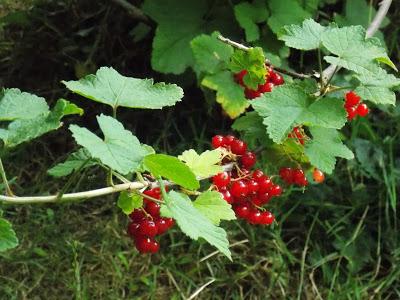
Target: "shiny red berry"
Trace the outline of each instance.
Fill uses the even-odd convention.
[[[133,237],[137,236],[139,233],[138,231],[139,227],[139,223],[134,222],[130,222],[128,226],[128,230],[127,231],[130,236]]]
[[[234,202],[234,198],[230,192],[229,190],[223,190],[225,191],[220,191],[220,194],[221,192],[223,198],[227,203],[232,204]]]
[[[261,195],[260,192],[257,196],[260,202],[260,205],[258,206],[266,205],[264,204],[268,203],[271,198],[271,196],[267,191],[266,193],[262,193]]]
[[[279,74],[275,72],[273,72],[273,71],[269,73],[269,80],[275,85],[281,85],[285,82],[284,81],[283,77]]]
[[[155,221],[155,222],[157,229],[157,235],[160,235],[164,233],[173,226],[174,222],[173,219],[169,218],[160,218]],[[172,223],[171,221],[172,219]]]
[[[355,106],[359,103],[361,98],[355,93],[356,92],[351,91],[347,93],[346,92],[345,99],[345,106],[346,108],[350,107]]]
[[[261,218],[261,211],[260,211],[257,209],[251,209],[247,217],[247,220],[252,224],[260,224]]]
[[[365,117],[369,112],[368,106],[364,103],[360,104],[359,104],[356,109],[356,114],[357,114],[362,117]]]
[[[223,172],[214,176],[212,180],[213,180],[213,184],[219,188],[225,187],[226,186],[230,183],[231,177],[229,173],[227,172]]]
[[[249,216],[250,206],[246,203],[242,204],[239,204],[234,207],[234,209],[235,213],[238,218],[247,218],[248,214]]]
[[[154,221],[145,219],[146,220],[142,220],[139,224],[140,225],[138,231],[141,235],[143,235],[151,237],[156,235],[158,230],[157,231],[157,227]]]
[[[275,219],[274,215],[270,212],[269,211],[265,211],[261,213],[260,219],[259,223],[265,225],[271,225]]]
[[[244,84],[243,77],[247,74],[247,70],[244,70],[240,71],[241,72],[235,74],[234,77],[236,82],[242,86],[244,86]]]
[[[257,90],[253,90],[248,88],[245,88],[245,91],[244,91],[246,99],[250,99],[251,100],[256,98],[260,96],[261,94],[261,92]]]
[[[141,220],[145,218],[145,213],[140,209],[135,209],[129,216],[132,221],[137,223],[141,221]]]
[[[258,86],[258,92],[262,93],[266,93],[271,92],[274,86],[274,83],[270,82],[271,81],[267,81],[263,84]]]
[[[246,169],[251,169],[254,165],[255,164],[257,159],[255,153],[250,151],[246,152],[242,155],[241,160],[242,166]]]
[[[282,179],[283,180],[289,184],[291,184],[293,180],[292,171],[292,169],[288,167],[284,167],[279,170],[279,174]]]
[[[145,206],[145,210],[153,217],[158,217],[160,214],[160,205],[154,202],[150,201],[148,201]]]
[[[259,184],[258,182],[254,180],[250,180],[247,185],[248,185],[249,194],[254,194],[258,192],[259,188]]]
[[[242,155],[246,152],[247,148],[247,144],[241,140],[237,139],[234,139],[231,144],[231,149],[232,153],[236,154],[237,155]]]
[[[271,188],[269,192],[269,193],[271,196],[272,197],[276,196],[276,197],[281,195],[282,194],[282,190],[281,186],[277,185],[274,184]]]
[[[156,253],[159,249],[159,244],[153,239],[149,237],[145,236],[137,236],[135,240],[135,245],[137,249],[140,253]]]
[[[302,185],[302,182],[303,184],[305,178],[304,171],[300,169],[294,169],[293,172],[293,181],[295,184]]]
[[[232,135],[228,135],[224,137],[224,141],[223,143],[224,147],[231,147],[232,143],[237,139]]]
[[[249,192],[249,190],[247,184],[242,180],[238,180],[240,181],[235,181],[232,185],[230,189],[230,193],[231,193],[233,197],[238,197],[236,198],[245,197]]]
[[[221,135],[214,135],[216,136],[212,137],[212,147],[215,148],[223,147],[224,141],[224,137]]]
[[[325,179],[325,177],[324,173],[320,170],[316,168],[314,168],[313,172],[313,176],[314,182],[318,183],[322,183]]]
[[[265,177],[264,173],[261,170],[257,169],[258,170],[254,170],[252,174],[252,178],[258,182],[261,180],[263,180]]]
[[[352,120],[356,115],[357,114],[356,109],[354,106],[352,107],[346,108],[347,114],[347,116],[348,120]]]
[[[263,194],[267,192],[272,188],[273,184],[273,183],[270,178],[266,177],[264,178],[258,182],[259,184],[259,189],[258,193],[261,194]]]

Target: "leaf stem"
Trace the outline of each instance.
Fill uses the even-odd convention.
[[[2,179],[6,189],[6,194],[9,196],[15,196],[13,192],[10,187],[3,164],[1,158],[0,159],[0,171]]]

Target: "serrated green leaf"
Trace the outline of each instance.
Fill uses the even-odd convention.
[[[204,32],[204,24],[203,16],[206,12],[207,8],[207,3],[203,1],[187,0],[189,1],[169,0],[162,1],[154,0],[146,0],[142,7],[143,11],[158,23],[153,43],[153,50],[151,59],[151,63],[154,70],[165,73],[179,74],[184,72],[187,67],[192,65],[194,60],[190,46],[190,41],[198,35]]]
[[[305,10],[301,7],[298,1],[294,0],[269,0],[268,3],[270,10],[270,16],[268,20],[268,24],[272,31],[277,34],[286,25],[296,24],[300,24],[302,21],[311,17],[311,14]]]
[[[297,49],[304,50],[309,50],[318,49],[321,45],[321,39],[324,32],[327,28],[314,21],[313,19],[308,19],[303,21],[302,25],[289,25],[284,27],[285,33],[279,36],[279,39],[284,41],[287,46]]]
[[[143,197],[136,193],[126,192],[128,191],[124,191],[119,194],[119,195],[117,203],[118,207],[126,214],[128,215],[134,211],[132,210],[139,208],[143,206]]]
[[[252,101],[252,106],[259,115],[264,118],[263,123],[267,127],[267,131],[271,139],[275,142],[279,144],[283,141],[294,127],[301,124],[309,126],[319,126],[327,128],[339,128],[343,127],[346,121],[346,114],[344,109],[342,100],[331,98],[323,98],[317,101],[304,92],[302,88],[295,84],[287,84],[273,88],[272,92],[263,94],[260,98]]]
[[[161,176],[168,179],[181,186],[188,189],[193,190],[199,189],[200,185],[195,175],[188,166],[175,157],[163,154],[152,154],[145,157],[144,161],[144,165],[147,170],[151,172],[155,176]]]
[[[395,69],[396,67],[387,55],[379,40],[375,38],[365,38],[365,29],[361,26],[348,26],[350,27],[336,28],[332,28],[325,31],[322,37],[322,43],[329,51],[338,57],[326,56],[323,58],[328,62],[353,71],[357,73],[362,73],[375,68],[375,63],[379,61],[386,64]]]
[[[14,88],[10,89],[3,89],[0,93],[0,121],[10,121],[18,119],[31,119],[49,111],[49,108],[47,104],[45,99],[29,93],[20,91],[19,89]]]
[[[219,149],[211,150],[213,151],[208,150],[204,152],[199,155],[195,150],[191,149],[190,150],[184,151],[178,158],[186,164],[196,176],[202,178],[206,178],[217,174],[222,172],[222,166],[218,165],[221,161],[222,157],[222,153]]]
[[[82,146],[89,152],[92,157],[100,160],[103,164],[124,175],[136,171],[145,156],[147,152],[140,143],[139,141],[130,131],[126,130],[120,122],[113,118],[102,114],[103,115],[97,116],[97,120],[104,135],[104,141],[87,129],[72,124],[69,128],[78,144]]]
[[[243,88],[234,81],[232,72],[227,71],[223,71],[221,72],[207,76],[202,80],[201,84],[206,87],[211,89],[217,91],[216,97],[216,101],[221,104],[224,110],[231,118],[235,118],[244,112],[249,105],[249,101],[245,98]]]
[[[0,252],[6,251],[6,250],[14,248],[19,245],[18,244],[18,239],[13,229],[12,230],[12,225],[6,220],[4,218],[0,218]]]
[[[195,240],[199,238],[203,238],[209,243],[214,246],[231,260],[231,254],[229,248],[229,244],[225,230],[215,225],[208,219],[197,209],[194,206],[187,195],[173,191],[171,191],[165,200],[168,211],[168,215],[174,218],[182,231],[184,233],[191,238]]]
[[[231,205],[226,202],[222,197],[221,193],[214,191],[207,191],[199,195],[193,203],[194,207],[198,210],[214,224],[218,226],[221,220],[234,220],[236,219],[234,211],[232,209]]]
[[[336,157],[339,157],[347,159],[353,159],[354,155],[350,149],[342,143],[338,130],[316,127],[311,127],[310,130],[312,137],[312,139],[305,144],[305,153],[309,159],[311,164],[319,169],[324,172],[331,174],[335,166],[336,161]]]
[[[360,74],[356,74],[355,77],[359,80],[360,84],[355,90],[355,91],[362,99],[371,101],[377,104],[388,104],[395,105],[396,97],[394,93],[391,89],[395,87],[400,85],[400,80],[391,74],[389,74],[383,69],[377,66],[370,71],[366,71]]]
[[[54,177],[61,177],[69,175],[75,171],[82,167],[82,170],[97,164],[95,161],[90,161],[91,157],[85,149],[80,149],[69,156],[65,162],[57,164],[57,165],[47,171],[48,174]]]
[[[259,39],[260,35],[259,29],[257,24],[261,23],[266,21],[268,17],[268,12],[265,1],[254,1],[254,3],[243,2],[238,4],[234,6],[234,10],[235,16],[237,20],[241,27],[245,30],[246,40],[247,42],[255,41]]]
[[[137,108],[158,109],[167,106],[171,106],[182,99],[183,95],[183,90],[175,84],[154,83],[152,79],[141,79],[123,76],[111,67],[102,67],[94,74],[88,75],[78,81],[62,81],[68,89],[91,100],[109,105],[114,108],[121,107]]]
[[[31,119],[25,117],[21,119],[16,119],[10,123],[6,129],[0,129],[0,137],[3,141],[6,147],[10,148],[31,140],[53,130],[55,130],[62,126],[61,119],[65,114],[80,114],[83,112],[80,108],[64,99],[59,99],[54,107],[52,111],[48,110],[38,115],[33,114]]]
[[[194,56],[196,62],[196,66],[200,71],[210,73],[214,73],[218,71],[223,69],[227,64],[229,60],[233,53],[233,48],[230,46],[218,40],[217,37],[220,34],[217,32],[210,36],[203,34],[198,36],[191,41],[191,46]]]
[[[259,47],[254,48],[250,48],[248,51],[236,50],[232,56],[231,61],[229,67],[232,72],[237,73],[243,70],[247,70],[246,75],[242,78],[247,87],[252,89],[257,90],[259,84],[264,84],[267,73],[265,66],[265,58],[263,50]]]

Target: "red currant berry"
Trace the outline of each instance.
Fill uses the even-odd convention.
[[[158,230],[157,229],[156,225],[153,221],[145,219],[146,220],[142,220],[139,224],[139,230],[138,230],[141,235],[152,237],[156,235]]]
[[[223,172],[214,176],[212,180],[213,180],[213,184],[218,188],[221,188],[226,186],[230,183],[231,177],[229,173],[227,172]]]
[[[145,236],[137,236],[135,239],[135,245],[137,249],[140,253],[150,253],[152,248],[154,247],[153,243],[155,241],[149,237]]]
[[[270,178],[266,177],[264,179],[259,181],[259,189],[258,193],[261,194],[263,194],[267,192],[272,188],[273,184]]]
[[[157,229],[157,235],[160,235],[164,233],[169,229],[170,229],[171,225],[169,218],[160,218],[155,221],[155,222]]]
[[[256,194],[258,192],[259,188],[259,184],[258,182],[254,180],[250,180],[248,183],[248,187],[250,195],[251,194]]]
[[[273,71],[269,73],[269,80],[275,85],[281,85],[285,82],[284,81],[283,77],[279,74],[275,72],[273,72]]]
[[[224,137],[224,140],[223,145],[226,147],[231,147],[232,143],[237,139],[232,135],[228,135]]]
[[[264,204],[268,203],[271,198],[271,196],[267,191],[266,193],[260,194],[258,194],[258,198],[260,202],[260,205],[258,206],[266,205]]]
[[[304,183],[305,176],[303,170],[299,169],[294,169],[293,172],[293,182],[298,185],[302,185],[303,181]]]
[[[248,214],[249,216],[250,206],[246,203],[242,203],[244,204],[239,204],[234,207],[234,209],[235,213],[238,218],[247,218]]]
[[[345,99],[345,106],[346,108],[354,106],[358,104],[360,100],[360,98],[355,92],[351,91],[347,93],[346,92]]]
[[[361,104],[360,103],[356,109],[356,114],[357,114],[362,117],[365,117],[369,112],[368,106],[364,103]]]
[[[271,188],[269,192],[270,196],[272,197],[276,196],[280,196],[282,193],[282,189],[279,185],[275,185],[275,183]]]
[[[316,168],[314,168],[313,173],[313,178],[316,183],[321,183],[325,180],[325,176],[323,172],[320,170]]]
[[[237,139],[234,139],[230,146],[231,146],[231,152],[237,155],[241,155],[245,154],[245,153],[247,149],[247,144],[241,140]]]
[[[244,91],[246,99],[247,99],[251,100],[256,98],[260,96],[261,94],[258,90],[254,90],[247,88],[245,88],[245,91]]]
[[[147,202],[145,206],[145,210],[153,217],[158,217],[160,214],[160,205],[154,202],[150,201],[148,202]]]
[[[288,167],[284,167],[279,170],[279,174],[282,179],[283,180],[289,184],[291,184],[293,180],[292,177],[292,169]]]
[[[272,213],[268,211],[265,211],[261,213],[260,220],[260,224],[267,225],[271,225],[275,219],[273,214]]]
[[[252,224],[260,224],[261,218],[261,211],[260,211],[257,209],[251,209],[247,217],[247,220]]]
[[[150,245],[149,253],[156,253],[158,252],[160,247],[158,242],[154,240],[153,239]]]
[[[265,177],[264,173],[261,170],[257,169],[258,170],[254,170],[252,174],[252,178],[256,181],[259,182],[259,181],[264,179]]]
[[[271,92],[274,86],[273,82],[267,81],[263,84],[258,86],[258,92],[262,93],[266,93]]]
[[[242,155],[241,160],[242,165],[245,169],[249,169],[253,167],[256,162],[257,159],[255,153],[253,152],[248,151]]]
[[[223,147],[224,145],[224,137],[221,135],[214,135],[216,136],[212,137],[212,147],[215,148]]]
[[[132,237],[134,237],[138,235],[139,224],[134,222],[130,222],[132,223],[129,223],[127,233],[128,231],[128,234]]]
[[[348,120],[352,120],[356,115],[357,114],[356,109],[355,107],[348,107],[350,108],[346,108],[347,114],[347,116]]]
[[[232,204],[234,202],[234,198],[231,194],[230,191],[226,190],[222,191],[219,192],[221,193],[223,198],[227,203]]]
[[[129,216],[132,221],[137,223],[141,221],[141,220],[145,218],[145,213],[140,209],[135,209]]]
[[[239,181],[234,182],[231,187],[230,192],[232,195],[233,196],[238,198],[243,197],[245,197],[249,192],[248,186],[243,180],[239,180]]]

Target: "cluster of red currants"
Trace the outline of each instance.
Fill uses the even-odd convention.
[[[159,249],[159,243],[154,238],[155,236],[163,234],[173,226],[175,222],[173,218],[165,218],[160,216],[160,204],[145,198],[144,201],[144,208],[136,209],[130,214],[131,221],[128,226],[128,233],[134,240],[136,249],[141,253],[156,253]],[[145,195],[161,201],[162,197],[160,188],[154,188],[143,192]]]
[[[295,168],[293,169],[289,167],[284,167],[280,169],[279,174],[283,181],[284,181],[289,185],[296,184],[294,185],[302,186],[306,186],[308,185],[308,181],[305,175],[303,170],[299,168]]]
[[[305,141],[305,134],[301,131],[300,127],[297,126],[293,128],[292,132],[288,134],[288,138],[293,138],[297,140],[301,145],[304,145]]]
[[[368,106],[364,103],[360,103],[361,98],[353,91],[351,91],[345,94],[345,102],[344,106],[346,110],[348,120],[352,120],[354,118],[358,115],[361,117],[365,117],[369,112]]]
[[[237,217],[247,220],[249,223],[254,224],[268,225],[272,224],[275,218],[271,212],[265,210],[262,206],[268,203],[272,197],[281,196],[282,190],[280,186],[273,183],[271,179],[260,170],[250,171],[256,162],[256,157],[255,152],[247,151],[247,144],[231,135],[223,136],[217,135],[212,138],[212,145],[215,149],[221,147],[226,149],[233,154],[233,158],[224,160],[225,162],[238,160],[239,162],[232,171],[220,173],[214,176],[212,180],[214,185],[228,203],[232,205]]]
[[[272,68],[267,66],[267,75],[265,79],[265,83],[263,84],[258,85],[258,86],[257,90],[254,90],[246,86],[244,82],[243,77],[247,74],[247,70],[242,70],[241,72],[234,74],[234,78],[237,83],[245,88],[245,97],[250,100],[258,97],[262,94],[264,93],[271,92],[274,86],[278,85],[282,85],[284,82],[284,80],[282,76],[274,71],[273,70]]]

